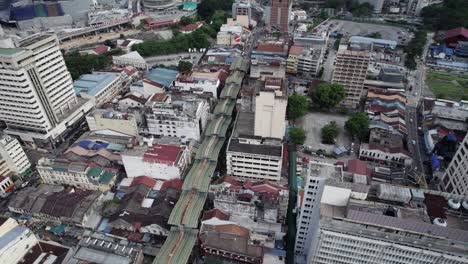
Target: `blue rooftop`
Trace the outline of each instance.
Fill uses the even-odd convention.
[[[352,36],[349,40],[349,42],[354,42],[371,44],[372,43],[379,45],[385,45],[391,47],[392,49],[396,47],[398,43],[395,41],[391,40],[379,39],[366,37],[358,36]]]
[[[24,232],[28,229],[26,227],[18,226],[17,226],[15,227],[0,237],[0,249],[2,249],[14,240]]]
[[[178,71],[164,68],[157,68],[153,69],[147,74],[144,77],[154,82],[164,86],[171,86],[172,84],[175,80],[179,72]]]
[[[81,92],[84,92],[91,96],[95,96],[106,87],[120,77],[118,74],[110,73],[106,73],[104,74],[88,74],[82,75],[79,79],[74,82],[75,93],[78,94]]]

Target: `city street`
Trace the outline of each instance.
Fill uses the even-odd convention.
[[[420,142],[418,132],[418,117],[417,108],[408,105],[406,113],[406,121],[408,133],[408,152],[412,155],[413,163],[407,172],[413,174],[419,178],[419,183],[426,186],[425,176],[422,157],[421,156],[421,150],[422,150],[421,146],[422,142]]]

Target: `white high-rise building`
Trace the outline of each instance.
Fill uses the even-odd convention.
[[[12,173],[21,175],[25,173],[30,169],[31,165],[27,157],[18,140],[10,136],[4,134],[0,136],[0,160],[4,160],[8,172],[5,172],[5,175],[2,174],[2,171],[0,171],[0,176],[7,176]]]
[[[446,170],[442,178],[441,183],[441,187],[447,192],[460,195],[468,196],[468,134],[459,147],[450,164]]]
[[[466,197],[432,190],[416,189],[402,186],[369,182],[366,175],[349,173],[350,163],[345,172],[338,166],[311,161],[307,167],[303,191],[299,194],[296,243],[295,248],[295,264],[327,264],[331,263],[358,264],[390,263],[399,264],[429,264],[436,263],[459,264],[468,263],[468,254],[466,250],[468,243],[468,233],[462,223],[467,219],[462,210],[468,207],[462,202]]]
[[[67,128],[71,126],[87,111],[92,108],[92,103],[87,100],[80,100],[76,97],[71,76],[67,69],[55,35],[46,34],[34,36],[20,41],[15,48],[7,47],[0,48],[0,120],[4,121],[7,125],[6,133],[19,136],[22,140],[31,142],[38,140],[49,142],[59,137]]]

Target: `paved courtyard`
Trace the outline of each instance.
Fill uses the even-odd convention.
[[[333,24],[330,29],[330,32],[337,31],[345,35],[352,36],[356,35],[363,36],[373,33],[378,32],[382,35],[382,39],[393,40],[399,42],[403,39],[409,40],[410,32],[405,28],[387,25],[373,24],[365,23],[361,23],[349,21],[332,20],[327,24]]]
[[[306,132],[307,138],[304,145],[310,146],[314,150],[323,149],[330,153],[337,146],[341,146],[350,147],[351,145],[350,137],[343,127],[348,118],[348,116],[340,114],[328,113],[313,112],[309,113],[299,120],[298,123],[303,127]],[[321,144],[321,128],[327,124],[332,121],[335,121],[340,129],[340,133],[337,139],[337,144],[335,145]]]

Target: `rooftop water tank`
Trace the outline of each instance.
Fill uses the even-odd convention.
[[[445,219],[440,218],[436,218],[433,220],[433,224],[439,226],[443,227],[447,227],[447,223]]]

